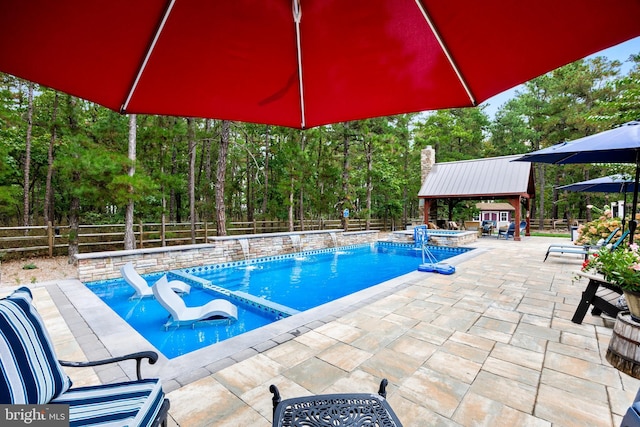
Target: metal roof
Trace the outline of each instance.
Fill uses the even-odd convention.
[[[522,155],[512,155],[499,157],[434,164],[422,185],[418,194],[418,198],[498,198],[517,195],[530,198],[534,193],[532,170],[532,164],[528,162],[511,162]]]

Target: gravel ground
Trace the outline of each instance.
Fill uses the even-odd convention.
[[[60,279],[72,278],[77,277],[77,267],[68,263],[68,257],[64,256],[49,258],[45,257],[39,258],[29,258],[14,260],[2,261],[0,264],[0,287],[23,285]],[[32,266],[36,268],[28,268]]]

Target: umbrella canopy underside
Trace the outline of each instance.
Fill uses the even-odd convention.
[[[496,94],[560,66],[640,35],[640,2],[633,0],[602,1],[598,0],[544,0],[519,2],[456,0],[441,1],[389,0],[217,0],[168,1],[164,0],[67,0],[56,2],[45,0],[7,0],[0,2],[0,71],[69,93],[121,112],[216,118],[303,128],[357,119],[444,108],[474,106]]]

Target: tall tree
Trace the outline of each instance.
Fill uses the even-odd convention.
[[[226,212],[224,195],[226,171],[227,154],[229,145],[230,133],[230,121],[226,120],[223,120],[221,125],[220,144],[219,143],[218,158],[216,172],[215,194],[216,206],[216,218],[217,236],[226,236]]]
[[[51,119],[51,133],[48,150],[47,161],[48,159],[47,168],[47,174],[45,186],[45,193],[44,222],[47,226],[49,222],[53,222],[54,208],[54,202],[52,182],[54,167],[53,168],[54,160],[54,148],[56,140],[57,130],[57,114],[59,99],[59,95],[57,91],[55,91]]]
[[[188,152],[189,159],[188,174],[188,185],[189,197],[190,213],[191,241],[192,245],[196,243],[196,209],[195,186],[195,174],[196,152],[196,143],[194,119],[190,118],[187,118]]]
[[[342,161],[343,159],[342,168],[342,191],[341,196],[342,198],[339,204],[343,213],[341,217],[343,229],[346,233],[348,230],[349,217],[344,215],[346,209],[351,208],[351,200],[349,188],[350,188],[350,147],[351,127],[349,121],[343,125],[343,138],[342,142],[343,154]]]
[[[24,175],[23,198],[23,224],[26,228],[29,226],[30,208],[29,198],[30,194],[30,177],[31,155],[32,132],[33,122],[33,96],[34,84],[30,82],[28,85],[28,107],[26,120],[27,122],[27,127],[25,148],[24,161]],[[26,229],[24,233],[28,233]]]
[[[125,221],[124,246],[125,250],[132,250],[136,248],[136,241],[133,227],[134,217],[134,201],[133,197],[130,197],[127,202],[126,206]],[[135,174],[136,162],[136,138],[137,122],[135,114],[129,114],[129,121],[128,146],[128,158],[130,162],[128,169],[128,176],[133,178]],[[130,183],[128,192],[133,193],[134,189]]]

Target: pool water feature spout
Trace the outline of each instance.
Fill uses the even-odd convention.
[[[335,232],[330,232],[329,234],[331,238],[333,243],[333,247],[336,248],[337,246],[337,237]]]
[[[242,239],[238,239],[238,243],[240,244],[243,254],[245,260],[248,260],[249,258],[249,244],[248,239],[244,238],[240,238]]]
[[[300,235],[296,234],[293,234],[289,236],[291,240],[292,244],[293,251],[296,252],[300,252],[302,251],[301,240]]]

